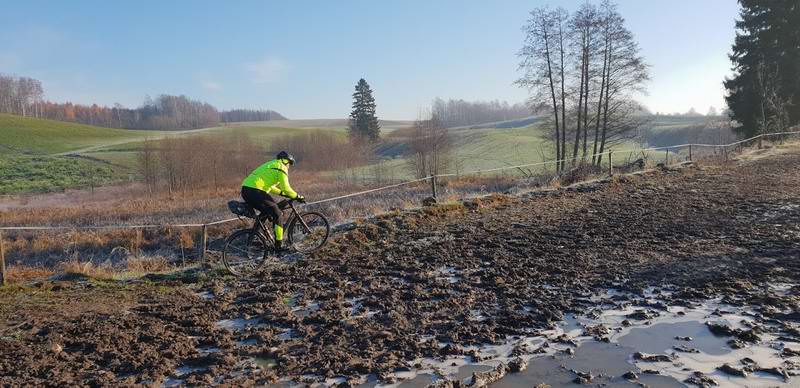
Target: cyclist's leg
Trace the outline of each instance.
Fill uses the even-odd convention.
[[[260,212],[259,218],[263,219],[266,218],[274,225],[282,225],[282,212],[279,207],[275,198],[267,193],[263,191],[247,187],[242,187],[242,197],[245,201],[249,205]],[[276,228],[276,237],[278,237],[278,231]],[[280,233],[282,238],[282,227]]]
[[[280,207],[278,199],[268,194],[267,195],[268,199],[263,202],[265,209],[264,214],[268,216],[273,225],[273,230],[275,238],[276,247],[279,251],[282,247],[282,245],[284,230],[283,225],[284,221],[283,212]]]

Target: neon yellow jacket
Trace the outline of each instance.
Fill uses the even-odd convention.
[[[268,193],[295,199],[298,195],[291,187],[288,180],[288,166],[283,162],[277,159],[268,162],[258,167],[243,181],[242,186],[253,188],[264,191]]]

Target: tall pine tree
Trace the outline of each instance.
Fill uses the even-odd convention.
[[[367,140],[371,142],[375,142],[379,139],[380,133],[380,128],[376,114],[376,106],[372,91],[368,83],[362,77],[356,85],[353,95],[353,101],[349,124],[349,134],[351,139],[357,141]]]
[[[800,3],[796,0],[738,0],[741,6],[740,19],[736,21],[737,33],[730,58],[733,64],[734,78],[725,80],[724,85],[727,91],[726,99],[733,118],[743,125],[737,130],[742,134],[748,136],[760,133],[781,131],[800,122],[800,27]]]

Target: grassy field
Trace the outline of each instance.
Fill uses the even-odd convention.
[[[114,142],[132,141],[150,136],[156,136],[163,132],[104,128],[64,122],[0,114],[0,153],[9,154],[19,153],[32,154],[51,154],[67,152]]]
[[[127,180],[136,175],[136,155],[145,139],[161,140],[165,138],[203,135],[224,136],[246,135],[259,144],[267,147],[278,137],[313,131],[330,131],[345,134],[346,119],[292,120],[243,123],[229,123],[220,127],[183,131],[150,131],[113,129],[0,114],[0,155],[3,168],[0,192],[5,194],[52,190],[57,191],[65,188],[86,187],[89,183],[106,184]],[[553,158],[553,147],[543,126],[539,122],[522,127],[512,128],[498,128],[491,126],[484,128],[461,128],[451,130],[454,144],[454,162],[451,171],[459,173],[540,162]],[[390,135],[394,130],[408,127],[412,121],[383,121],[382,125],[387,138],[387,145],[379,149],[380,163],[350,171],[354,175],[369,179],[379,174],[397,179],[410,178],[412,174],[406,155],[405,138]],[[649,132],[670,132],[702,123],[704,118],[659,116],[650,125]],[[640,146],[630,141],[616,148],[634,149]],[[80,159],[63,156],[67,153],[77,153],[86,157]]]
[[[47,156],[12,155],[5,154],[0,156],[0,194],[11,194],[25,192],[43,192],[62,191],[69,188],[87,187],[92,186],[98,187],[123,180],[128,177],[125,170],[106,163],[99,162],[80,157],[59,156],[55,157]]]

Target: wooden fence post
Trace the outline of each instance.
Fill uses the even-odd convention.
[[[665,166],[669,166],[669,148],[666,148],[665,151]]]
[[[689,161],[692,161],[693,160],[692,155],[692,146],[693,145],[689,144]]]
[[[134,255],[138,258],[140,255],[142,239],[142,230],[140,229],[136,229],[136,242]]]
[[[0,285],[6,285],[7,281],[5,261],[4,238],[2,231],[0,229]]]
[[[207,225],[204,224],[202,227],[201,246],[200,258],[202,262],[205,262],[206,258],[207,244],[208,236]]]
[[[762,141],[763,135],[759,135],[758,142],[758,149],[762,149]]]
[[[431,175],[430,178],[431,182],[432,196],[434,199],[437,199],[437,192],[436,175]]]
[[[608,172],[609,176],[612,176],[613,174],[613,151],[610,151],[608,155],[609,164],[608,167]]]

